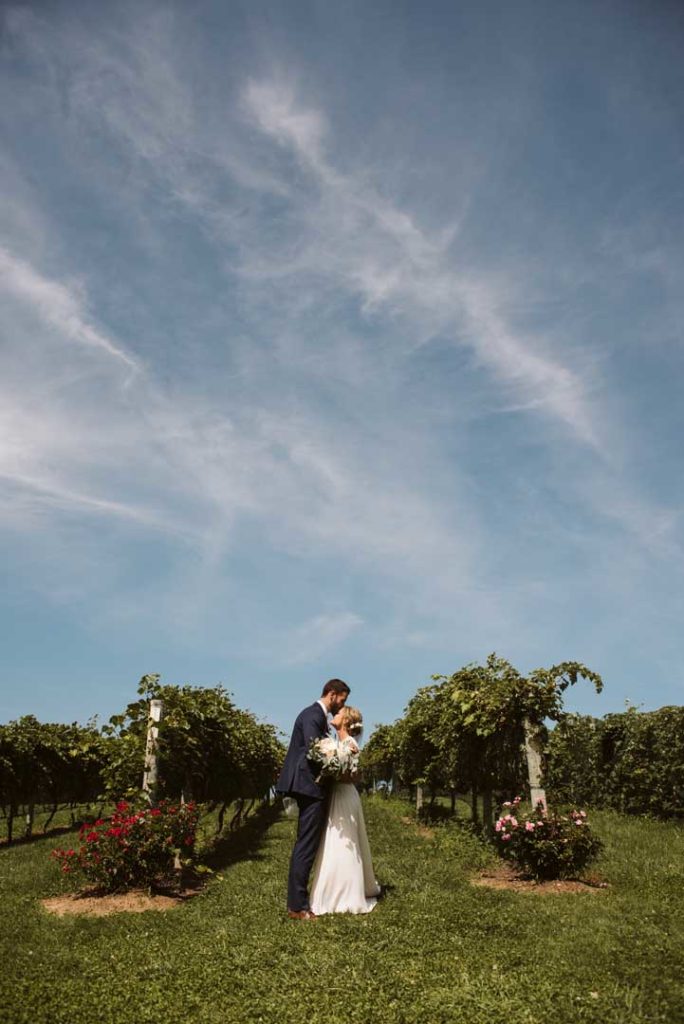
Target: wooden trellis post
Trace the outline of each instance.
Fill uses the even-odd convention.
[[[153,698],[150,702],[150,713],[148,723],[143,781],[142,788],[150,804],[154,805],[157,801],[158,772],[157,765],[157,745],[159,724],[163,716],[163,701]]]
[[[423,785],[416,785],[416,813],[419,814],[423,807],[424,802]]]
[[[533,808],[541,801],[545,812],[547,809],[547,804],[545,790],[541,785],[542,772],[541,765],[542,748],[538,729],[533,726],[529,719],[524,719],[525,751],[527,762],[530,791],[530,797]]]

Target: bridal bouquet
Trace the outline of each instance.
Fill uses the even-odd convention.
[[[319,770],[316,782],[328,779],[334,780],[346,775],[355,775],[358,771],[358,748],[347,743],[338,743],[330,737],[312,739],[307,755],[308,760]]]

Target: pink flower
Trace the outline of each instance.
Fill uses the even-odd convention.
[[[497,820],[495,824],[495,830],[496,832],[500,832],[503,826],[501,820]]]
[[[535,824],[529,821],[525,823],[525,830],[528,832],[533,832],[535,829]]]
[[[504,833],[502,837],[503,842],[504,841],[507,841],[511,839],[511,834],[509,833]]]
[[[516,818],[511,816],[510,819],[510,823],[513,828],[517,827],[518,823],[517,819]]]

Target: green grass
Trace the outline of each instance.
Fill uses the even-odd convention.
[[[310,923],[290,922],[284,914],[284,888],[294,826],[289,820],[253,819],[238,840],[226,843],[213,857],[220,874],[199,897],[168,913],[123,914],[106,918],[54,918],[43,911],[37,899],[67,890],[69,880],[58,876],[47,855],[50,848],[64,843],[64,837],[52,837],[0,851],[2,914],[0,953],[6,966],[0,977],[0,1016],[10,1024],[115,1024],[233,1024],[364,1024],[368,1022],[407,1024],[531,1024],[673,1022],[683,1020],[682,957],[683,833],[678,826],[597,813],[591,816],[607,847],[597,869],[612,882],[610,890],[546,897],[471,887],[468,876],[490,856],[463,826],[439,827],[431,840],[400,820],[409,810],[405,804],[374,798],[364,803],[378,877],[391,889],[373,913],[364,917],[336,916]]]

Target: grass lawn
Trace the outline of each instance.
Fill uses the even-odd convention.
[[[683,948],[684,844],[682,827],[600,813],[591,817],[607,848],[596,869],[612,882],[609,890],[539,896],[472,887],[468,876],[490,856],[475,839],[458,826],[440,827],[430,839],[400,819],[410,810],[401,802],[374,798],[364,801],[378,878],[391,889],[371,915],[322,918],[313,923],[291,922],[284,914],[285,879],[295,823],[282,818],[253,820],[242,836],[216,855],[220,874],[200,896],[167,913],[120,914],[106,918],[55,918],[44,912],[37,900],[69,889],[69,879],[60,877],[47,854],[67,837],[50,837],[0,851],[0,880],[2,900],[0,1018],[8,1024],[147,1024],[233,1024],[356,1024],[394,1022],[405,1024],[538,1024],[584,1021],[620,1024],[684,1021]]]

